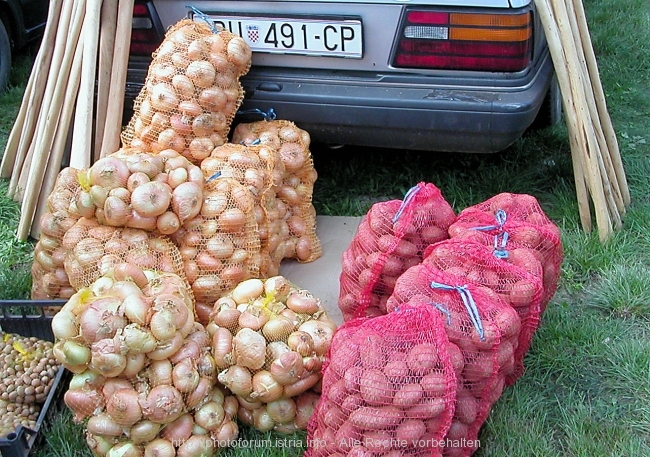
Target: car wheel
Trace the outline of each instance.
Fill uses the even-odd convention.
[[[542,129],[559,124],[562,119],[563,108],[562,103],[562,96],[558,82],[555,73],[551,80],[549,88],[541,107],[531,127],[533,129]]]
[[[4,90],[7,84],[12,65],[11,46],[8,34],[3,22],[0,19],[0,91]]]

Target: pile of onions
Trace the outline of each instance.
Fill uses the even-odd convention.
[[[41,233],[34,249],[34,259],[31,270],[32,278],[31,298],[37,300],[53,299],[57,298],[68,299],[76,290],[72,287],[64,267],[66,251],[62,246],[63,236],[76,222],[81,217],[76,206],[76,196],[81,190],[77,177],[79,170],[67,167],[60,171],[52,191],[47,200],[46,210],[40,219],[40,227]]]
[[[203,178],[200,168],[174,150],[167,148],[151,154],[135,148],[123,148],[97,161],[80,177],[82,189],[77,196],[77,207],[82,216],[89,218],[95,217],[102,225],[117,227],[131,227],[167,235],[174,233],[187,220],[192,218],[198,214],[202,202]]]
[[[199,215],[188,221],[171,238],[178,248],[181,256],[184,273],[194,293],[197,320],[205,324],[209,323],[209,315],[216,300],[234,288],[239,282],[258,275],[260,270],[260,245],[259,234],[256,228],[254,209],[254,196],[248,189],[233,178],[219,177],[206,181],[202,206]]]
[[[518,336],[518,344],[514,353],[515,369],[508,377],[507,381],[509,386],[524,373],[523,359],[529,348],[540,321],[543,290],[541,279],[518,266],[501,260],[493,255],[492,247],[470,241],[455,238],[442,241],[427,247],[423,263],[454,277],[454,283],[473,284],[480,285],[489,289],[512,308],[520,318],[521,326]]]
[[[247,73],[251,65],[252,51],[242,38],[225,30],[215,33],[205,24],[183,19],[169,29],[162,43],[154,54],[143,88],[134,103],[134,114],[122,136],[123,144],[157,152],[171,148],[198,165],[213,149],[227,142],[231,122],[243,99],[243,90],[238,78]]]
[[[62,245],[65,254],[64,261],[64,267],[70,282],[75,291],[91,285],[101,277],[110,274],[117,264],[124,263],[147,270],[172,273],[184,277],[183,267],[179,250],[169,237],[140,229],[130,228],[119,228],[103,225],[98,220],[82,217],[64,234]]]
[[[302,262],[310,262],[322,256],[322,249],[316,233],[315,220],[315,210],[312,203],[313,188],[317,175],[309,148],[311,139],[308,132],[297,127],[293,122],[285,120],[265,120],[260,122],[238,124],[233,131],[232,142],[248,145],[261,144],[277,150],[284,169],[281,182],[276,191],[277,199],[287,208],[281,218],[280,233],[288,231],[288,236],[284,243],[283,258],[294,258]]]
[[[192,329],[182,342],[181,346],[166,358],[144,354],[145,364],[138,370],[134,364],[133,370],[108,379],[91,369],[75,374],[64,396],[65,403],[75,413],[74,420],[85,423],[88,444],[95,455],[154,455],[191,456],[204,455],[199,450],[210,442],[211,453],[220,442],[229,443],[238,437],[238,429],[235,420],[238,404],[236,399],[222,388],[216,386],[216,366],[210,352],[210,338],[204,327],[195,322]],[[140,354],[131,353],[132,358],[139,358]]]
[[[238,404],[236,398],[218,386],[214,386],[201,403],[168,424],[160,424],[144,419],[133,425],[120,436],[97,433],[103,431],[110,431],[110,427],[104,427],[101,423],[94,432],[86,431],[86,441],[94,455],[99,457],[115,455],[141,457],[147,456],[164,457],[207,457],[215,455],[219,449],[229,446],[238,438],[239,430],[236,420]]]
[[[406,194],[403,200],[392,200],[379,202],[372,205],[366,216],[360,224],[355,235],[342,256],[342,270],[340,280],[339,306],[345,320],[362,316],[376,316],[386,314],[386,302],[392,291],[397,278],[409,268],[421,262],[424,249],[430,244],[448,238],[447,230],[455,218],[455,213],[436,186],[430,183],[419,183]]]
[[[517,350],[522,323],[516,311],[489,287],[465,282],[465,278],[455,276],[424,262],[407,270],[398,279],[393,292],[387,303],[389,313],[400,308],[403,303],[436,308],[442,318],[449,342],[447,350],[458,380],[454,416],[446,437],[450,442],[459,443],[460,447],[450,446],[445,448],[445,457],[469,456],[477,449],[472,446],[494,403],[499,399],[508,378],[515,374],[515,354]],[[473,304],[475,308],[471,313],[467,308]]]
[[[0,438],[4,438],[10,433],[15,432],[18,426],[28,427],[34,429],[43,403],[49,394],[60,366],[53,354],[53,343],[34,337],[25,337],[19,334],[0,332],[0,372],[3,376],[0,380]]]
[[[0,400],[14,404],[29,405],[44,402],[49,392],[60,365],[53,354],[53,343],[34,337],[24,337],[17,334],[0,332],[0,372],[4,374],[0,380]]]
[[[40,413],[41,406],[37,404],[19,404],[0,400],[0,439],[4,439],[11,433],[15,432],[19,426],[35,429],[38,417]]]
[[[89,287],[81,289],[73,295],[53,318],[51,326],[55,338],[54,353],[58,361],[75,374],[90,369],[104,377],[111,378],[137,373],[152,360],[162,360],[173,356],[182,346],[186,338],[194,328],[195,321],[192,294],[184,278],[175,274],[142,269],[130,263],[118,263],[110,272],[94,281]]]
[[[305,429],[320,389],[322,361],[330,346],[336,325],[326,313],[319,299],[306,290],[298,287],[280,275],[265,279],[254,278],[243,281],[228,294],[216,301],[207,330],[212,339],[212,354],[219,372],[218,381],[237,397],[239,404],[238,419],[261,431],[273,430],[284,433]]]
[[[264,145],[248,145],[227,143],[214,149],[210,156],[201,162],[201,168],[206,177],[219,176],[233,178],[249,189],[255,199],[254,213],[258,228],[262,260],[259,277],[270,277],[278,274],[280,262],[284,258],[289,234],[288,226],[284,220],[287,214],[287,206],[277,198],[277,192],[281,185],[285,171],[283,163],[275,149]]]

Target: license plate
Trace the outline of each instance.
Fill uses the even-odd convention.
[[[362,36],[362,25],[360,20],[349,19],[268,17],[246,16],[218,16],[213,14],[209,16],[214,25],[229,31],[242,37],[254,52],[276,53],[357,58],[362,58],[363,43]],[[195,21],[204,21],[204,18],[195,17]]]

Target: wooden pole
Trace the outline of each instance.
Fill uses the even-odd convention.
[[[100,158],[105,126],[109,93],[110,93],[111,77],[111,70],[113,63],[113,56],[116,36],[117,2],[114,1],[104,0],[102,4],[100,27],[100,35],[98,68],[97,101],[95,121],[95,138],[93,154],[93,162]]]
[[[64,0],[59,19],[54,44],[50,47],[50,43],[45,43],[52,55],[49,68],[40,68],[36,70],[45,72],[44,89],[41,99],[41,109],[30,111],[27,118],[26,125],[35,125],[35,129],[25,128],[21,131],[20,147],[17,152],[17,156],[9,183],[8,192],[17,201],[22,201],[22,189],[19,189],[19,184],[23,184],[20,178],[24,169],[28,171],[33,151],[33,138],[41,130],[44,119],[43,107],[49,106],[65,48],[66,41],[73,12],[74,0]]]
[[[620,187],[623,200],[625,206],[629,205],[631,201],[629,190],[616,135],[607,108],[605,96],[600,78],[596,59],[591,40],[583,4],[581,0],[573,0],[573,8],[576,18],[582,45],[584,49],[588,70],[591,76],[593,90],[595,94],[596,103],[614,169]]]
[[[57,69],[59,76],[53,85],[51,102],[43,106],[47,108],[42,130],[39,137],[35,139],[34,158],[27,174],[24,195],[22,200],[21,211],[17,233],[18,239],[25,240],[30,232],[35,213],[35,208],[41,188],[43,176],[48,163],[55,131],[59,121],[63,102],[63,97],[69,76],[73,58],[78,42],[80,33],[84,20],[85,13],[84,0],[80,0],[70,31],[66,45],[68,51],[64,56],[60,65]]]
[[[42,69],[51,67],[52,52],[63,2],[56,0],[50,0],[46,25],[43,37],[22,100],[19,112],[13,126],[7,142],[0,167],[0,177],[8,179],[11,175],[18,157],[18,152],[22,145],[23,138],[32,138],[36,116],[40,108],[47,80],[47,73]]]
[[[95,85],[97,62],[97,55],[99,35],[99,23],[101,7],[101,0],[87,0],[82,37],[84,43],[81,79],[74,122],[70,162],[70,166],[79,169],[89,168],[91,163],[93,138],[93,112],[95,93]]]
[[[41,228],[39,223],[42,216],[47,209],[47,200],[53,189],[61,169],[60,165],[62,161],[72,119],[80,82],[83,47],[83,41],[80,40],[75,51],[70,75],[65,90],[59,124],[56,129],[50,156],[49,165],[46,169],[41,190],[39,195],[35,213],[30,233],[34,239],[40,239]]]
[[[118,10],[116,30],[116,36],[114,54],[112,71],[111,76],[111,87],[107,109],[106,121],[104,131],[104,137],[102,142],[101,157],[108,155],[118,150],[120,146],[120,136],[122,125],[122,121],[124,102],[124,90],[126,82],[126,72],[128,64],[133,12],[134,0],[120,0]]]

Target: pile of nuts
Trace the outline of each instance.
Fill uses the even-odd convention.
[[[34,337],[25,337],[15,334],[0,332],[0,361],[1,371],[4,375],[0,381],[0,437],[4,437],[15,430],[18,425],[34,428],[40,411],[40,404],[44,402],[47,397],[59,368],[59,364],[53,354],[53,343]]]

